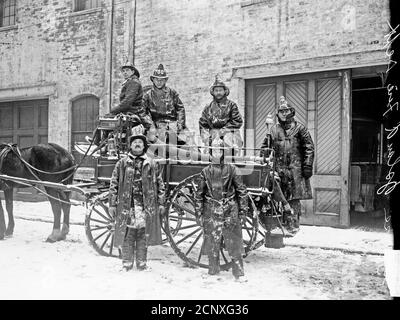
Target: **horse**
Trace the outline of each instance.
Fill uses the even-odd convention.
[[[74,170],[76,166],[74,157],[66,150],[60,146],[54,143],[42,144],[38,144],[30,147],[19,149],[16,144],[6,144],[0,144],[0,174],[33,180],[37,180],[68,184],[72,183]],[[57,241],[64,240],[69,232],[69,218],[71,205],[69,201],[70,193],[55,188],[44,186],[52,208],[54,218],[52,231],[46,241],[52,243]],[[21,188],[32,186],[28,184],[23,184],[4,179],[0,181],[0,190],[4,191],[5,200],[8,217],[8,225],[6,229],[3,207],[0,198],[0,240],[13,235],[14,228],[15,224],[13,214],[13,189],[17,187]],[[64,213],[62,228],[60,228],[62,211]]]

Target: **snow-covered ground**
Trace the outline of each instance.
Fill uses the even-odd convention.
[[[27,203],[15,201],[15,216],[43,221],[36,221],[17,219],[13,237],[0,242],[0,299],[391,299],[385,280],[383,255],[372,254],[348,253],[352,250],[368,252],[383,253],[392,246],[392,233],[302,226],[299,234],[292,239],[284,239],[287,246],[281,249],[271,249],[262,247],[252,252],[245,260],[245,272],[249,281],[245,283],[235,283],[230,272],[223,272],[217,277],[208,277],[206,269],[186,267],[168,244],[149,248],[148,263],[151,269],[144,272],[133,270],[129,272],[121,272],[121,263],[119,259],[100,256],[89,245],[82,225],[85,212],[82,207],[73,207],[71,214],[72,225],[67,240],[52,244],[44,242],[53,226],[43,220],[53,220],[49,203]],[[322,249],[317,246],[347,249],[343,251]]]

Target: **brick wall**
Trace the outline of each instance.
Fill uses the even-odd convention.
[[[163,63],[169,74],[169,84],[179,92],[187,110],[189,126],[197,131],[199,112],[211,98],[208,90],[217,72],[233,87],[231,95],[233,100],[244,100],[237,93],[238,82],[230,82],[234,68],[278,63],[312,58],[305,70],[313,68],[313,58],[340,55],[334,62],[340,65],[341,61],[335,61],[344,57],[348,63],[361,64],[368,56],[368,52],[381,50],[384,57],[384,36],[388,31],[387,22],[389,18],[388,1],[362,0],[345,1],[301,0],[222,0],[218,1],[206,0],[151,0],[137,2],[135,63],[143,75],[143,84],[150,84],[148,77],[159,63]],[[346,55],[350,53],[360,53],[362,57],[355,55]]]
[[[108,8],[104,5],[99,9],[86,14],[73,14],[72,9],[72,0],[18,0],[17,5],[17,22],[14,29],[6,30],[0,30],[0,42],[12,43],[8,45],[0,45],[0,92],[10,88],[15,92],[24,92],[25,88],[48,86],[54,86],[54,91],[49,97],[49,141],[59,143],[65,147],[69,146],[70,136],[69,129],[71,100],[82,94],[93,94],[100,98],[101,107],[104,108],[104,99],[108,83],[105,77],[106,53],[106,27]],[[17,98],[11,95],[7,99]]]
[[[112,57],[110,62],[110,20],[111,0],[104,0],[100,9],[83,14],[73,14],[71,0],[18,0],[17,5],[17,27],[0,31],[0,42],[9,44],[0,44],[0,100],[11,99],[42,88],[54,88],[49,97],[49,140],[69,147],[70,109],[72,99],[82,94],[93,94],[100,98],[100,114],[108,113],[109,97],[109,69],[112,62],[112,104],[116,104],[122,80],[118,67],[128,58],[133,59],[133,41],[135,41],[135,64],[140,71],[143,85],[150,85],[149,76],[159,63],[163,63],[169,75],[169,85],[179,92],[187,110],[188,126],[197,131],[199,114],[205,104],[212,99],[208,90],[217,72],[231,86],[231,99],[237,101],[243,113],[244,103],[244,81],[235,77],[235,70],[246,67],[262,70],[263,77],[274,68],[274,76],[286,67],[288,72],[300,67],[306,71],[318,63],[325,68],[327,60],[340,66],[344,62],[351,64],[373,63],[377,49],[383,55],[384,35],[389,31],[386,22],[389,18],[388,1],[365,0],[339,1],[307,0],[156,0],[136,1],[136,20],[134,20],[135,1],[115,0]],[[137,35],[133,40],[133,29]]]

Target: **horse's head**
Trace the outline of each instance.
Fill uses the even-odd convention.
[[[1,143],[0,146],[0,151],[4,150],[4,151],[6,150],[11,151],[11,150],[15,151],[19,148],[18,147],[16,143]]]

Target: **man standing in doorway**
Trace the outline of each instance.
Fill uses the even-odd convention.
[[[299,229],[299,221],[301,213],[301,207],[300,200],[312,199],[312,191],[309,179],[312,175],[314,155],[314,146],[313,141],[309,132],[305,126],[299,123],[294,119],[295,109],[286,101],[285,97],[281,96],[277,112],[278,123],[273,126],[265,138],[261,148],[261,155],[263,156],[270,143],[275,152],[276,170],[280,178],[282,190],[291,207],[293,208],[294,214],[284,216],[284,221],[288,230],[293,234],[297,233]]]

